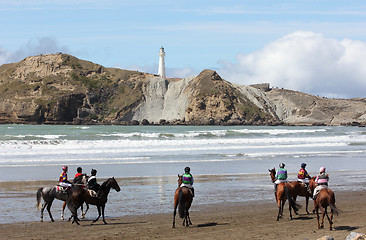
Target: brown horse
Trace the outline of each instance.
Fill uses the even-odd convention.
[[[324,228],[324,220],[325,214],[327,217],[330,225],[329,229],[332,230],[333,218],[333,213],[337,214],[341,211],[335,207],[335,196],[334,192],[330,189],[326,188],[321,190],[320,191],[314,201],[314,206],[315,208],[313,212],[316,211],[318,224],[318,229],[323,228]],[[314,179],[311,179],[314,181],[311,181],[309,186],[312,191],[313,192],[316,186]],[[322,220],[320,225],[319,221],[319,209],[321,210],[322,214]],[[329,218],[327,210],[328,205],[331,209],[331,213]]]
[[[307,187],[303,184],[300,182],[296,181],[293,181],[289,182],[292,188],[291,194],[295,202],[298,196],[305,197],[306,203],[306,213],[309,214],[308,208],[309,198],[312,198],[312,194],[311,191],[308,191]],[[313,178],[309,180],[309,190],[310,188],[310,182],[313,181],[314,181],[315,177],[313,177]]]
[[[193,199],[193,195],[190,189],[186,187],[179,187],[182,183],[182,176],[178,174],[178,187],[175,192],[174,201],[173,225],[172,227],[175,228],[175,222],[176,210],[179,204],[178,213],[179,211],[179,217],[184,219],[183,220],[183,226],[189,227],[189,225],[192,225],[189,215],[189,209],[191,205]]]
[[[114,178],[110,178],[103,182],[100,188],[100,196],[96,197],[90,195],[89,191],[86,189],[80,189],[73,191],[72,190],[67,199],[67,205],[72,214],[71,218],[74,218],[72,223],[76,222],[79,226],[77,214],[77,209],[85,202],[87,205],[86,213],[90,204],[92,205],[96,205],[98,210],[98,217],[92,222],[95,223],[100,217],[102,213],[103,223],[106,224],[104,213],[105,206],[107,202],[109,193],[111,188],[112,188],[118,192],[121,190],[117,182]]]
[[[277,185],[277,189],[275,193],[275,198],[277,202],[278,206],[278,213],[276,221],[278,221],[281,216],[282,216],[283,212],[283,208],[285,203],[288,198],[289,202],[289,205],[290,219],[292,219],[292,215],[291,208],[292,210],[293,208],[296,215],[298,210],[301,206],[300,205],[296,203],[291,194],[293,190],[293,189],[290,183],[285,183],[285,182]],[[276,173],[275,168],[272,169],[268,169],[270,173],[271,179],[273,183],[276,181],[275,175]]]

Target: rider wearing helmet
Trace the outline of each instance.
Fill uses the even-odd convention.
[[[64,190],[68,190],[72,185],[68,180],[67,172],[68,170],[68,168],[65,164],[65,166],[62,166],[62,173],[60,174],[59,181],[59,185],[62,187],[67,188]]]
[[[82,172],[82,168],[80,167],[77,168],[77,173],[75,175],[73,182],[74,183],[80,182],[81,179],[83,175]]]
[[[309,182],[309,179],[311,179],[310,175],[308,173],[305,168],[306,168],[307,163],[306,165],[306,163],[302,163],[301,165],[301,169],[299,170],[298,177],[298,181],[305,184],[307,186]]]
[[[329,175],[326,173],[326,169],[325,167],[321,167],[317,176],[315,180],[315,182],[317,185],[318,186],[314,189],[314,193],[313,198],[315,200],[318,194],[322,189],[327,188],[328,188]]]
[[[93,169],[91,171],[91,177],[88,179],[87,186],[88,189],[93,190],[97,193],[97,197],[101,196],[100,195],[100,186],[97,182],[96,176],[97,170]]]
[[[280,165],[279,163],[279,168],[276,174],[276,179],[278,179],[274,182],[275,186],[275,192],[277,189],[277,185],[283,182],[286,182],[287,178],[287,171],[284,167],[286,166],[284,165],[286,164],[282,163]]]
[[[193,178],[192,174],[190,172],[190,167],[185,167],[184,172],[185,172],[182,177],[182,185],[181,183],[180,187],[186,187],[191,189],[193,197],[194,197],[194,190],[193,185],[192,187],[194,181]]]

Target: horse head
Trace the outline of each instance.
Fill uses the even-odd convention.
[[[118,192],[121,190],[117,182],[113,176],[112,178],[108,179],[111,181],[109,182],[111,187]]]
[[[276,172],[275,168],[272,169],[268,169],[268,170],[270,173],[271,178],[272,182],[275,182],[276,180],[276,176],[275,178]]]
[[[312,195],[314,192],[314,190],[316,187],[315,179],[316,177],[315,176],[313,177],[309,180],[309,188],[311,192]]]

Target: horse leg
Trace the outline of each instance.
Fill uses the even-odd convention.
[[[86,214],[89,209],[89,204],[85,202],[86,206],[86,208],[85,212],[82,212],[82,214],[81,218],[84,219]],[[82,209],[82,211],[83,211],[83,210]]]
[[[309,214],[308,208],[309,198],[308,196],[305,197],[306,201],[306,213]]]
[[[98,213],[98,217],[94,220],[93,219],[93,223],[97,222],[101,215],[101,211],[100,206],[97,206]]]
[[[105,206],[104,204],[101,208],[103,209],[101,209],[102,211],[102,215],[104,224],[108,224],[107,223],[105,220],[104,209],[105,211]]]
[[[189,223],[188,219],[189,213],[188,215],[188,210],[185,211],[185,215],[184,219],[185,217],[186,227],[189,227]]]
[[[330,230],[332,230],[332,228],[333,220],[332,222],[333,216],[333,210],[331,210],[330,219],[329,223],[330,221]],[[328,220],[329,220],[329,219],[328,218]]]
[[[332,230],[332,215],[333,211],[332,213],[333,210],[331,210],[331,217],[329,217],[327,212],[327,208],[326,206],[325,211],[329,224],[330,224],[330,230]]]
[[[278,202],[278,213],[276,221],[280,221],[279,220],[281,213],[281,204],[282,206],[280,199]]]
[[[177,205],[175,202],[174,206],[173,217],[173,223],[172,228],[175,228],[175,219],[176,213]]]
[[[47,204],[48,203],[44,202],[41,209],[41,222],[43,222],[43,214],[45,207],[46,209]]]
[[[318,229],[320,229],[319,218],[319,211],[317,210],[319,210],[317,205],[316,204],[315,209],[317,217],[318,227]]]
[[[320,209],[322,213],[322,218],[320,227],[323,228],[324,228],[324,219],[326,211],[326,209],[325,209],[321,206],[320,205]]]
[[[189,212],[187,210],[188,221],[189,219],[189,224],[192,225],[192,223],[190,219]]]
[[[66,201],[64,201],[61,214],[61,220],[64,220],[64,212],[66,205]]]
[[[53,218],[50,210],[52,205],[53,201],[52,201],[48,203],[47,206],[47,210],[49,214],[51,221],[54,222],[54,219]]]
[[[289,207],[290,219],[292,220],[293,219],[292,216],[292,210],[291,212],[292,208],[289,200]]]

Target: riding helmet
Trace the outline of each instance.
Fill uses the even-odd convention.
[[[325,167],[321,167],[319,171],[321,173],[325,172],[326,170],[326,168]]]
[[[62,170],[65,171],[69,170],[68,169],[68,166],[64,165],[66,166],[62,166]]]
[[[306,163],[302,163],[301,166],[301,168],[305,168],[307,164]]]
[[[96,175],[97,171],[98,170],[92,169],[91,171],[91,175]]]
[[[190,167],[185,167],[184,171],[187,173],[191,172],[190,171]]]
[[[286,164],[283,163],[279,164],[280,169],[281,168],[284,168],[286,166],[284,165]]]
[[[78,173],[82,173],[82,168],[80,167],[78,167],[77,170]]]

